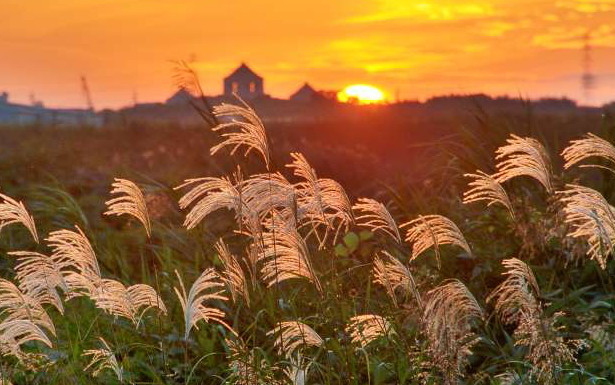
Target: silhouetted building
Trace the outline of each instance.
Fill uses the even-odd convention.
[[[320,94],[312,87],[306,82],[303,86],[290,96],[290,101],[303,102],[311,102],[317,99],[321,98]]]
[[[180,89],[167,99],[165,103],[169,105],[180,105],[189,104],[190,101],[193,97],[193,95],[183,88],[180,88]]]
[[[243,62],[237,69],[224,79],[224,95],[228,97],[232,96],[234,93],[239,95],[243,100],[249,100],[264,96],[263,79],[253,71]]]

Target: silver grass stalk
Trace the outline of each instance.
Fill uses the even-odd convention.
[[[471,254],[471,249],[457,225],[449,219],[440,215],[428,215],[424,216],[420,215],[417,219],[401,224],[401,228],[408,227],[406,234],[405,241],[412,244],[412,253],[411,260],[415,259],[421,254],[433,246],[435,251],[438,267],[440,266],[440,251],[439,249],[441,245],[455,245],[463,249],[469,254]]]
[[[114,215],[118,216],[125,215],[129,215],[135,218],[141,222],[145,228],[148,237],[151,237],[151,224],[145,198],[142,192],[134,182],[124,179],[116,178],[112,186],[111,194],[120,195],[105,202],[108,209],[104,214],[107,215]]]
[[[488,207],[492,205],[500,205],[505,206],[514,222],[515,217],[512,205],[508,195],[501,184],[494,177],[479,170],[477,170],[475,174],[468,173],[463,176],[474,179],[467,185],[471,188],[463,193],[463,203],[468,204],[482,201],[486,202]]]
[[[323,247],[330,233],[333,232],[332,242],[336,242],[340,232],[347,231],[349,227],[354,221],[351,202],[342,186],[334,180],[325,178],[318,178],[314,170],[301,153],[290,153],[294,161],[286,166],[293,170],[294,175],[304,180],[295,184],[297,192],[297,205],[303,214],[306,224],[312,227],[311,233],[319,238],[321,247]],[[323,227],[325,233],[321,236],[317,231]]]
[[[265,128],[261,120],[253,109],[236,95],[242,106],[224,103],[214,107],[213,112],[216,117],[221,121],[230,119],[230,122],[222,123],[211,129],[217,132],[222,132],[221,136],[224,140],[211,148],[210,153],[214,155],[223,148],[230,147],[232,156],[239,148],[245,147],[244,157],[252,151],[258,152],[262,157],[266,167],[269,169],[270,159],[268,140]]]
[[[494,304],[496,313],[503,322],[507,324],[515,324],[521,321],[523,317],[535,316],[540,313],[540,306],[536,298],[540,293],[537,281],[532,271],[528,265],[522,261],[516,258],[502,260],[502,264],[506,269],[505,275],[507,279],[495,289],[487,298],[487,302],[495,302]]]
[[[417,288],[416,283],[409,269],[400,261],[384,250],[382,259],[379,255],[374,259],[373,278],[374,283],[382,285],[393,302],[396,307],[397,303],[396,291],[399,290],[405,295],[412,295],[421,309],[423,307],[421,298]]]
[[[440,370],[443,376],[445,384],[450,385],[456,384],[463,375],[468,362],[468,358],[472,353],[471,349],[479,340],[478,335],[472,331],[475,322],[483,319],[483,311],[474,297],[464,284],[455,279],[445,281],[445,282],[427,293],[427,299],[425,305],[423,317],[424,330],[428,340],[433,361]]]
[[[527,264],[515,258],[502,261],[507,270],[504,274],[507,278],[487,298],[488,303],[494,301],[496,311],[503,323],[517,325],[514,334],[516,346],[527,347],[526,358],[531,362],[532,366],[530,373],[539,383],[550,384],[558,383],[558,370],[567,363],[576,363],[575,354],[587,344],[582,340],[565,340],[560,333],[562,328],[559,324],[564,313],[558,311],[549,317],[545,316],[541,305],[537,299],[540,291],[533,273]]]
[[[52,343],[41,328],[31,321],[29,320],[18,319],[16,320],[4,320],[0,325],[0,355],[3,356],[11,355],[16,357],[21,361],[27,355],[21,349],[21,345],[30,342],[38,341],[46,345],[50,348],[52,347]]]
[[[56,334],[55,327],[51,319],[37,298],[29,296],[28,294],[22,292],[16,285],[9,281],[4,279],[0,279],[0,315],[6,315],[2,322],[7,322],[19,320],[27,320],[46,329],[54,335]]]
[[[348,334],[350,335],[352,343],[356,344],[363,348],[382,337],[390,337],[394,332],[391,323],[383,317],[373,314],[365,314],[363,315],[358,315],[350,318],[345,329]]]
[[[399,243],[401,243],[401,236],[397,225],[394,219],[386,207],[381,203],[373,199],[367,198],[359,198],[357,203],[352,207],[354,211],[359,212],[355,215],[355,219],[358,225],[366,228],[373,232],[381,231],[392,238]]]
[[[615,208],[609,204],[599,192],[590,188],[572,184],[568,184],[566,190],[557,192],[561,202],[564,203],[563,214],[564,212],[564,220],[572,229],[567,233],[568,237],[585,239],[589,245],[588,254],[590,258],[596,260],[602,269],[606,268],[607,259],[615,250]]]
[[[278,284],[289,279],[305,279],[312,283],[321,294],[322,292],[322,286],[313,268],[310,260],[308,248],[305,241],[295,228],[284,221],[284,220],[277,212],[273,212],[275,219],[268,224],[270,227],[262,234],[263,244],[262,255],[258,258],[262,262],[261,273],[262,278],[268,287]]]
[[[520,176],[528,176],[535,179],[542,184],[549,193],[553,192],[552,181],[551,161],[547,152],[543,145],[535,139],[531,138],[523,138],[516,135],[512,134],[506,145],[502,146],[496,150],[497,173],[493,175],[494,179],[501,183]]]
[[[100,283],[90,295],[97,307],[115,316],[123,317],[128,319],[138,326],[142,317],[146,311],[153,308],[157,308],[164,314],[166,314],[166,308],[162,300],[157,294],[153,288],[148,285],[142,284],[133,285],[127,288],[120,282],[110,279],[102,279]]]
[[[606,140],[588,132],[582,139],[574,140],[570,142],[570,145],[563,150],[562,155],[565,161],[564,168],[567,169],[584,161],[589,158],[595,157],[604,159],[615,167],[615,146]],[[591,164],[583,165],[579,167],[598,167],[605,168],[613,172],[615,172],[614,168]]]
[[[198,330],[198,322],[202,320],[208,323],[212,321],[220,324],[232,331],[232,328],[224,322],[225,313],[221,310],[207,305],[207,303],[215,300],[228,301],[227,297],[223,295],[223,291],[224,284],[213,268],[208,268],[201,274],[193,284],[188,293],[186,290],[183,281],[176,269],[175,273],[179,280],[180,288],[175,287],[174,290],[180,302],[184,314],[185,330],[184,338],[187,340],[190,332],[193,327]]]
[[[39,240],[34,220],[32,216],[28,212],[23,203],[19,202],[8,196],[0,193],[0,231],[6,226],[12,224],[19,223],[26,227],[36,242],[39,243]]]
[[[119,382],[122,383],[124,378],[124,374],[123,367],[118,362],[116,357],[108,343],[101,337],[99,337],[102,347],[98,349],[93,349],[84,351],[84,356],[91,356],[90,363],[85,367],[84,371],[92,370],[92,375],[95,377],[99,376],[104,370],[112,370]]]
[[[250,307],[250,301],[247,278],[238,260],[229,250],[227,245],[226,245],[221,238],[214,246],[223,265],[223,272],[221,275],[222,280],[227,284],[233,300],[235,303],[241,298],[243,298],[247,306]]]
[[[267,174],[256,174],[245,180],[243,186],[243,191],[247,206],[250,207],[251,211],[257,213],[261,220],[271,213],[272,210],[290,209],[298,222],[302,216],[296,203],[297,193],[293,185],[283,176],[279,173],[269,173]]]
[[[51,257],[37,252],[21,251],[8,252],[8,255],[16,257],[18,261],[15,267],[17,281],[19,289],[30,296],[38,299],[39,303],[52,305],[63,315],[64,307],[58,289],[66,293],[68,288],[60,270],[56,265]]]
[[[246,204],[246,200],[243,196],[240,190],[241,186],[233,184],[229,178],[225,177],[218,178],[210,177],[185,180],[183,184],[175,188],[176,190],[191,186],[193,187],[180,199],[179,204],[181,210],[193,205],[186,217],[183,224],[187,229],[191,229],[195,227],[207,216],[216,211],[224,208],[234,211],[240,222],[249,215],[249,209]]]
[[[268,331],[266,335],[274,338],[274,345],[278,350],[280,354],[284,354],[287,358],[293,356],[298,350],[312,346],[313,347],[319,347],[324,343],[323,339],[309,326],[299,321],[286,321],[282,322],[279,322],[274,329]]]
[[[86,280],[91,282],[95,285],[101,278],[100,270],[95,253],[88,239],[80,228],[76,226],[77,231],[65,230],[60,230],[50,233],[46,240],[52,251],[51,257],[57,269],[61,271],[70,290],[74,290],[69,281],[65,277],[76,273],[80,275]]]

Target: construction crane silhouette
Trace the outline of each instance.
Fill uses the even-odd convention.
[[[584,34],[583,39],[583,73],[581,77],[581,85],[583,90],[585,102],[589,105],[591,102],[591,96],[592,91],[595,87],[595,83],[596,79],[592,72],[592,56],[591,35],[589,31]]]
[[[82,75],[81,78],[81,84],[83,95],[85,99],[88,110],[93,111],[94,111],[94,107],[92,99],[91,94],[86,77]]]

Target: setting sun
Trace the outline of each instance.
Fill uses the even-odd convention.
[[[371,85],[359,84],[347,86],[345,89],[338,93],[338,100],[342,102],[356,102],[360,104],[367,104],[380,103],[384,101],[384,93],[379,89]]]

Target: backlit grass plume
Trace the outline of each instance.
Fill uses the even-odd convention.
[[[52,347],[52,343],[42,329],[30,320],[24,319],[18,319],[14,320],[6,320],[0,323],[0,355],[3,356],[12,355],[22,360],[28,355],[21,348],[25,343],[38,341],[46,345],[50,348]]]
[[[162,300],[157,294],[153,288],[144,284],[139,284],[127,287],[120,282],[110,279],[102,279],[99,284],[90,295],[97,307],[115,316],[123,317],[132,321],[135,325],[139,325],[143,315],[148,309],[155,308],[166,314],[166,308]]]
[[[338,236],[342,230],[347,230],[350,224],[354,222],[351,203],[343,187],[336,181],[326,178],[319,178],[304,156],[299,153],[290,153],[294,161],[286,166],[292,170],[294,175],[303,180],[294,185],[298,193],[297,204],[307,220],[307,224],[312,228],[311,234],[315,234],[319,239],[322,248],[330,233],[333,233],[333,243],[337,241]],[[320,228],[324,228],[324,234],[317,233]]]
[[[451,279],[428,292],[424,310],[423,320],[425,332],[428,340],[433,361],[436,367],[441,371],[445,384],[449,385],[458,384],[459,378],[463,376],[469,357],[472,353],[471,349],[478,342],[479,337],[473,330],[475,323],[483,319],[483,311],[472,294],[463,283],[455,279]]]
[[[467,185],[471,188],[463,193],[463,203],[466,204],[483,201],[489,206],[498,204],[504,206],[508,211],[512,219],[515,219],[514,211],[508,195],[501,184],[492,176],[483,172],[478,170],[475,174],[465,174],[463,176],[474,179]]]
[[[417,289],[415,281],[409,269],[400,261],[383,250],[384,257],[377,256],[374,260],[374,269],[373,267],[374,282],[383,286],[396,307],[397,305],[396,291],[401,291],[406,296],[413,296],[420,308],[422,308],[422,301],[419,293]]]
[[[471,255],[471,250],[465,238],[456,224],[446,217],[439,215],[430,215],[422,216],[422,215],[415,219],[401,225],[402,228],[407,227],[408,229],[406,233],[405,241],[412,244],[412,251],[411,260],[415,259],[421,254],[433,246],[435,251],[438,266],[440,266],[440,245],[455,245],[461,248]]]
[[[142,192],[134,182],[124,179],[115,178],[115,181],[112,186],[111,194],[120,195],[105,202],[108,208],[104,215],[128,215],[132,216],[141,222],[145,228],[148,237],[151,236],[151,224],[145,198]]]
[[[18,262],[15,268],[18,285],[21,291],[29,295],[38,299],[39,303],[52,305],[61,313],[63,313],[64,307],[58,290],[67,292],[68,288],[60,270],[51,257],[37,252],[22,251],[8,252],[9,255],[17,258]]]
[[[246,156],[252,151],[258,152],[262,157],[266,167],[269,169],[270,159],[268,140],[263,123],[254,110],[240,98],[236,96],[242,104],[242,106],[224,103],[214,107],[213,112],[217,119],[221,121],[228,121],[215,126],[212,130],[218,132],[222,132],[221,136],[225,139],[222,142],[212,147],[210,151],[213,156],[223,148],[227,147],[231,147],[231,155],[235,153],[239,148],[245,148],[244,156]]]
[[[122,383],[124,378],[124,372],[123,368],[119,363],[108,343],[101,337],[99,337],[102,347],[98,349],[93,349],[84,351],[83,354],[91,357],[90,363],[85,367],[84,371],[92,370],[92,375],[95,377],[99,376],[104,370],[112,370],[119,382]]]
[[[292,214],[296,222],[302,219],[301,209],[297,204],[297,192],[292,184],[280,173],[269,173],[265,174],[256,174],[245,180],[243,184],[242,192],[247,202],[246,204],[252,212],[258,213],[258,217],[262,219],[271,213],[271,210],[281,210],[285,209],[292,210]]]
[[[292,225],[284,222],[286,221],[281,216],[274,212],[274,219],[268,224],[269,228],[262,234],[263,248],[262,254],[259,258],[262,264],[261,271],[263,281],[270,287],[281,282],[291,279],[305,279],[314,285],[319,292],[322,293],[322,286],[312,266],[309,255],[309,251],[304,239]]]
[[[357,203],[353,207],[354,211],[358,212],[358,215],[355,215],[355,219],[358,225],[367,228],[372,232],[381,231],[388,235],[400,244],[401,242],[401,235],[394,219],[386,207],[381,203],[373,199],[367,198],[359,198]]]
[[[514,336],[516,340],[515,345],[527,348],[526,358],[531,362],[532,366],[530,373],[539,383],[552,384],[559,383],[559,373],[565,364],[576,362],[575,355],[585,344],[584,340],[564,339],[561,332],[562,328],[559,323],[564,313],[558,311],[551,316],[544,315],[542,307],[537,298],[540,294],[539,288],[535,277],[529,266],[519,259],[511,258],[501,262],[507,270],[503,274],[507,277],[487,298],[487,302],[494,302],[496,312],[505,324],[516,325]]]
[[[219,323],[231,330],[230,326],[224,322],[225,312],[209,305],[209,303],[215,300],[228,301],[227,297],[223,295],[223,291],[224,284],[213,268],[208,268],[201,274],[193,284],[188,293],[186,290],[183,281],[177,270],[175,272],[180,284],[180,288],[175,287],[174,290],[180,302],[184,315],[185,330],[184,337],[187,340],[192,327],[198,329],[197,323],[202,320],[208,323],[212,321]]]
[[[497,172],[493,175],[494,179],[501,183],[520,176],[528,176],[535,179],[542,184],[549,193],[553,192],[551,164],[548,152],[540,142],[532,138],[523,138],[516,135],[512,134],[506,145],[502,146],[496,150]]]
[[[35,224],[33,217],[29,214],[23,203],[19,202],[8,196],[0,193],[0,231],[6,226],[11,224],[20,223],[29,231],[37,244],[39,240]]]
[[[591,133],[588,133],[581,139],[570,141],[570,145],[563,150],[562,155],[565,161],[564,168],[567,169],[584,161],[589,158],[602,158],[615,167],[615,146],[606,140],[599,137]],[[579,167],[598,167],[605,168],[615,173],[615,169],[611,167],[607,167],[595,164],[586,164]]]
[[[597,261],[602,269],[606,269],[607,258],[612,255],[615,249],[615,208],[609,204],[601,194],[597,191],[587,187],[577,185],[569,184],[566,190],[557,193],[560,197],[560,201],[564,203],[564,220],[571,228],[567,235],[571,237],[585,239],[589,246],[588,255]]]
[[[319,347],[324,343],[323,339],[309,326],[299,321],[285,321],[277,324],[275,328],[267,332],[267,336],[271,336],[274,337],[274,345],[278,350],[280,354],[283,354],[287,357],[292,357],[297,350],[308,347]]]
[[[69,290],[72,290],[71,284],[76,281],[66,279],[66,278],[76,273],[86,280],[96,284],[101,278],[100,268],[93,248],[88,239],[80,228],[76,225],[76,231],[66,230],[58,230],[50,233],[46,240],[52,252],[51,256],[57,269],[62,272]]]
[[[193,205],[186,217],[183,225],[189,230],[197,226],[205,217],[218,210],[225,208],[228,210],[234,211],[239,221],[242,221],[242,217],[248,215],[248,208],[246,205],[246,199],[242,194],[240,185],[233,184],[229,178],[225,177],[218,178],[210,177],[190,179],[174,189],[179,189],[191,186],[191,190],[181,197],[179,204],[180,208],[184,209]]]
[[[238,260],[229,250],[227,245],[220,239],[214,246],[223,265],[223,271],[221,275],[222,280],[226,283],[232,298],[235,303],[242,297],[248,306],[250,305],[250,301],[247,278]]]
[[[363,348],[382,337],[389,337],[394,331],[390,322],[383,317],[373,314],[364,314],[351,317],[346,326],[345,330],[350,336],[352,343],[356,344]]]
[[[8,322],[20,320],[27,320],[37,325],[46,329],[54,335],[57,333],[53,322],[37,298],[29,295],[21,291],[16,285],[9,281],[4,279],[0,279],[0,315],[5,316],[2,322]]]

